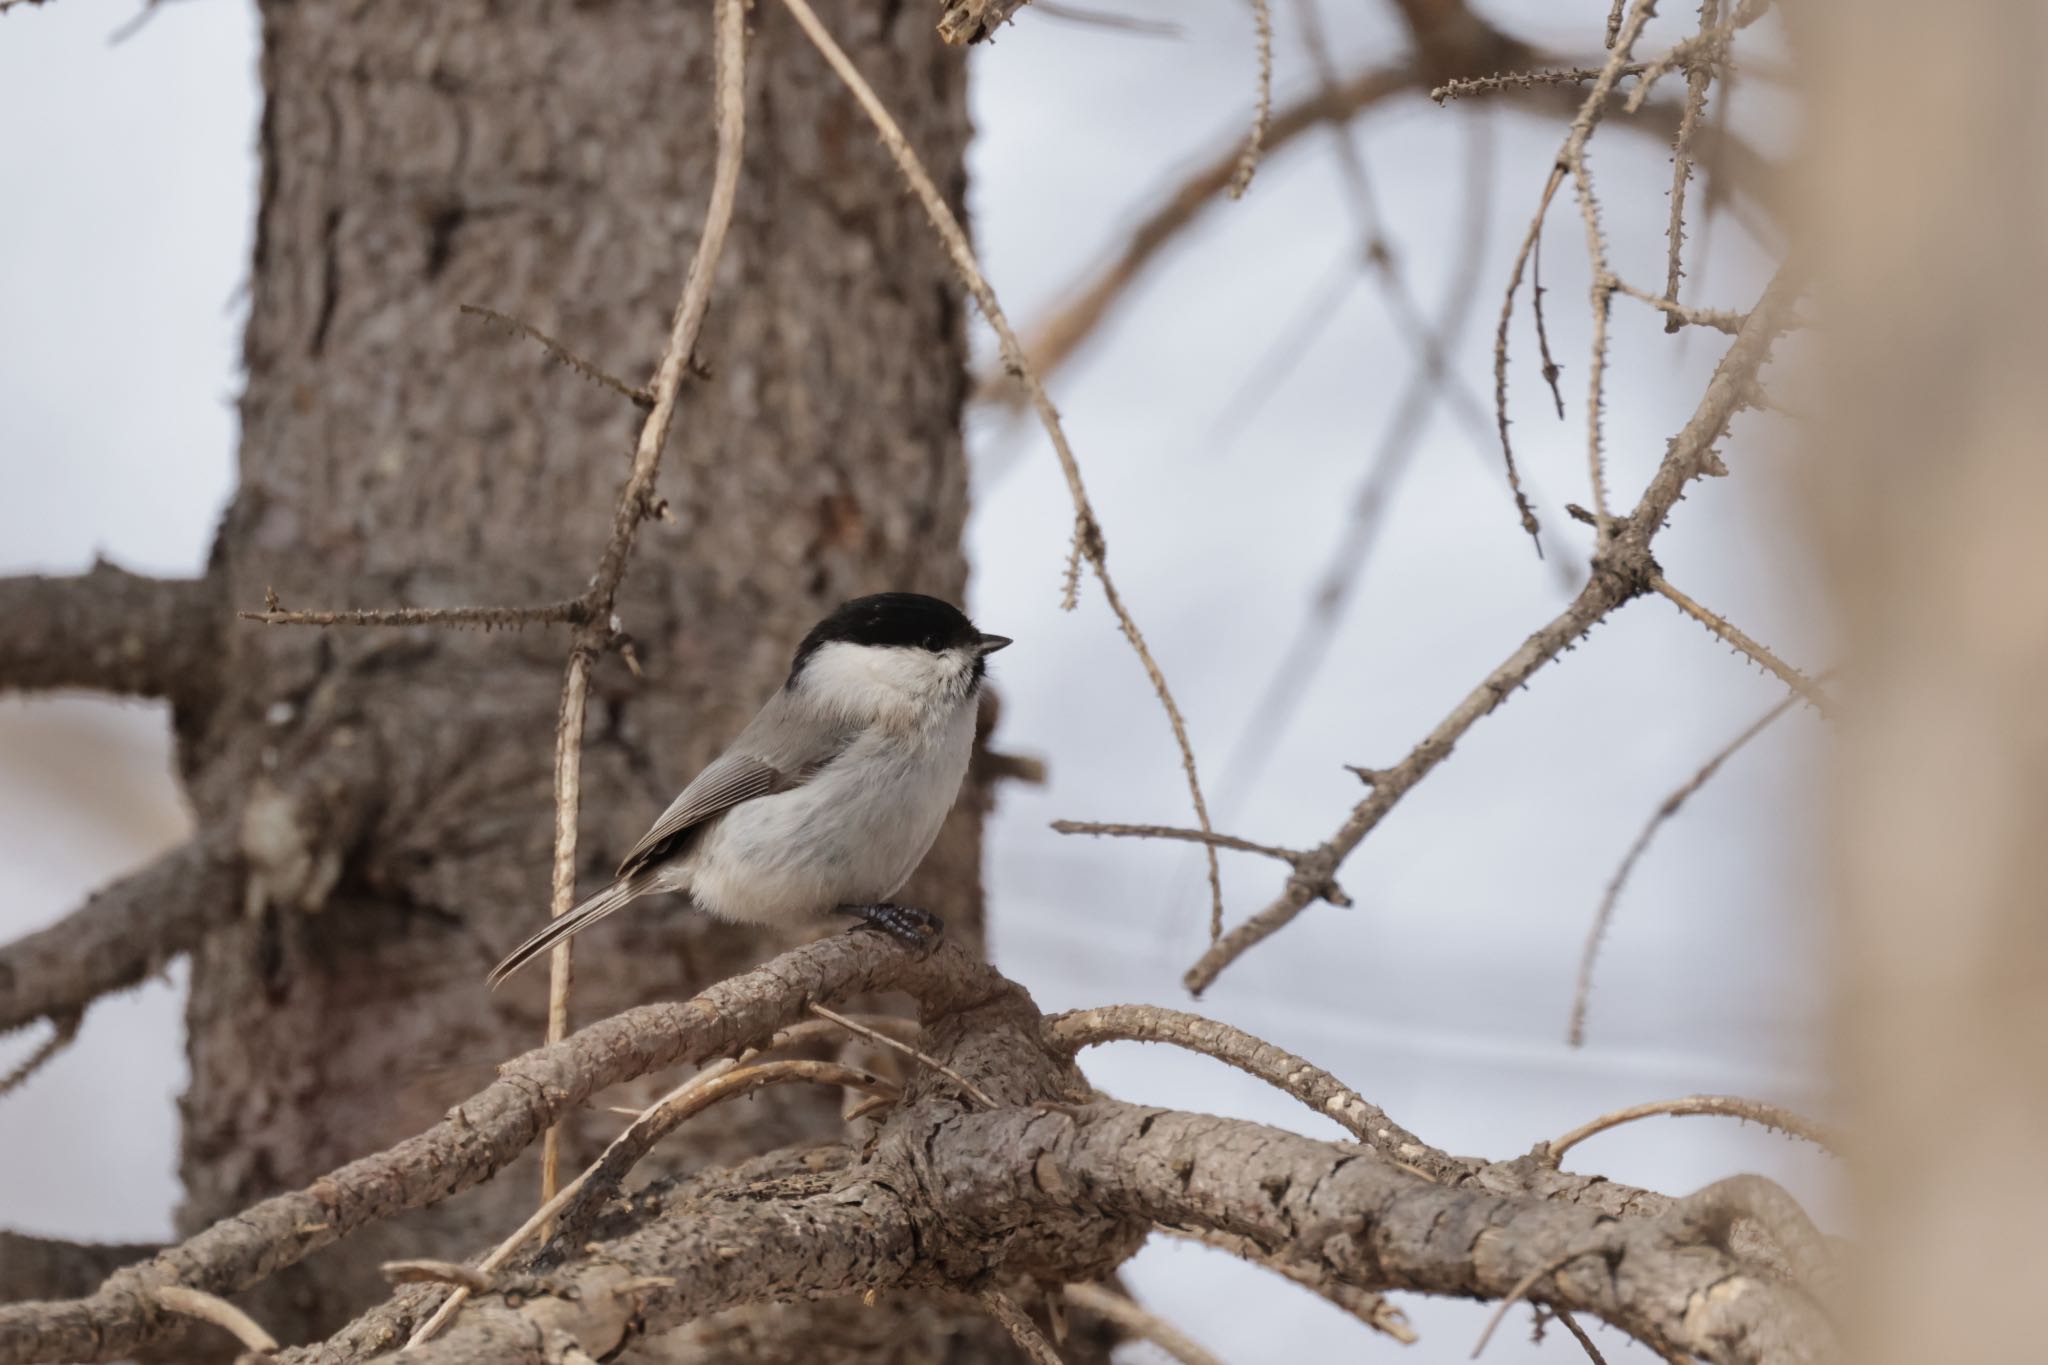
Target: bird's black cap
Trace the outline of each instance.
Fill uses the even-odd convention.
[[[1006,638],[982,634],[961,610],[940,599],[916,593],[890,592],[861,597],[845,602],[822,620],[803,638],[792,660],[790,677],[794,679],[810,656],[825,644],[836,642],[923,649],[933,652],[962,647],[977,647],[984,655],[1009,643]]]

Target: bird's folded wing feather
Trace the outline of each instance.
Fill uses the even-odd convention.
[[[801,782],[762,759],[742,754],[728,754],[710,765],[691,782],[623,860],[617,874],[623,879],[657,859],[677,837],[713,816],[747,800],[791,789]]]

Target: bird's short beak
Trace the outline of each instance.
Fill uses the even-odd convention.
[[[978,642],[978,648],[980,653],[985,656],[1001,650],[1013,643],[1012,638],[991,634],[980,634]]]

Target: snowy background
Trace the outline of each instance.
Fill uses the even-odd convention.
[[[1358,908],[1315,908],[1226,973],[1198,1007],[1326,1065],[1425,1138],[1453,1151],[1509,1157],[1610,1107],[1691,1092],[1739,1092],[1828,1113],[1817,1061],[1819,943],[1810,908],[1813,719],[1791,716],[1697,796],[1641,863],[1608,942],[1584,1050],[1563,1043],[1577,952],[1601,891],[1642,820],[1709,755],[1779,698],[1778,688],[1658,600],[1634,604],[1478,727],[1351,859],[1342,877]],[[1223,783],[1229,758],[1293,633],[1415,359],[1358,259],[1357,233],[1325,129],[1262,166],[1247,199],[1207,211],[1053,385],[1108,537],[1121,587],[1178,691],[1221,825],[1253,839],[1305,846],[1329,836],[1361,792],[1342,763],[1391,764],[1566,598],[1567,587],[1516,527],[1493,447],[1439,408],[1325,660],[1255,779]],[[130,5],[62,0],[0,24],[0,573],[81,571],[97,551],[138,572],[197,573],[232,476],[239,334],[255,185],[256,15],[234,0],[184,0],[111,47]],[[1206,940],[1200,859],[1185,847],[1061,837],[1052,818],[1192,823],[1168,727],[1097,594],[1066,616],[1056,602],[1071,507],[1041,434],[987,410],[970,422],[980,493],[971,532],[976,620],[1020,641],[998,661],[1006,746],[1048,760],[1048,786],[1006,789],[988,849],[996,959],[1049,1009],[1129,1000],[1188,1006],[1178,978]],[[1181,31],[1166,39],[1027,12],[975,61],[974,229],[1012,318],[1035,319],[1190,166],[1243,134],[1254,64],[1242,5],[1118,0]],[[168,1235],[182,1057],[181,968],[94,1008],[77,1045],[0,1106],[1,1226],[57,1236],[141,1240]],[[90,700],[0,698],[0,938],[36,929],[184,834],[161,707]],[[1433,312],[1452,272],[1471,156],[1490,136],[1496,165],[1477,304],[1454,358],[1462,382],[1490,395],[1490,334],[1511,255],[1562,135],[1562,124],[1470,101],[1443,110],[1411,97],[1360,123],[1360,144],[1402,269]],[[1796,457],[1770,419],[1747,416],[1724,448],[1736,477],[1695,488],[1658,546],[1673,581],[1808,666],[1828,657],[1805,565],[1787,556],[1782,502]],[[1299,1289],[1196,1247],[1153,1245],[1129,1271],[1138,1293],[1228,1360],[1463,1360],[1485,1315],[1471,1304],[1405,1301],[1423,1342],[1404,1351]],[[1567,423],[1550,414],[1519,309],[1512,411],[1551,555],[1580,574],[1590,536],[1560,509],[1584,501],[1584,238],[1563,197],[1545,253],[1553,347],[1566,369]],[[1665,336],[1651,314],[1617,302],[1608,444],[1615,501],[1627,506],[1695,401],[1719,339]],[[1829,1209],[1824,1159],[1752,1128],[1695,1118],[1651,1122],[1592,1140],[1568,1164],[1679,1193],[1743,1168],[1764,1171]],[[1217,1063],[1130,1044],[1090,1054],[1090,1075],[1119,1097],[1226,1112],[1334,1137],[1336,1128]],[[1668,156],[1656,143],[1609,129],[1594,144],[1617,268],[1638,284],[1661,284]],[[1744,308],[1769,267],[1762,249],[1733,218],[1717,223],[1687,298]],[[1346,71],[1402,50],[1387,5],[1354,3],[1325,15]],[[1596,48],[1604,4],[1539,17],[1495,7],[1518,34],[1574,52]],[[1225,855],[1230,916],[1251,914],[1280,888],[1275,864]],[[1566,1335],[1532,1346],[1519,1313],[1487,1351],[1490,1362],[1578,1358]],[[1278,6],[1278,98],[1307,87],[1295,10]],[[1277,378],[1257,380],[1276,340],[1318,310],[1329,323]],[[1738,95],[1735,124],[1772,149],[1786,141],[1762,89]],[[1603,1330],[1609,1360],[1651,1360]],[[0,1040],[3,1067],[36,1039]]]

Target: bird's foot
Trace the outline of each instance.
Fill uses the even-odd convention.
[[[944,924],[938,916],[919,908],[888,903],[839,906],[837,912],[853,916],[862,923],[855,928],[867,927],[881,930],[912,947],[925,947],[935,943],[943,936]]]

